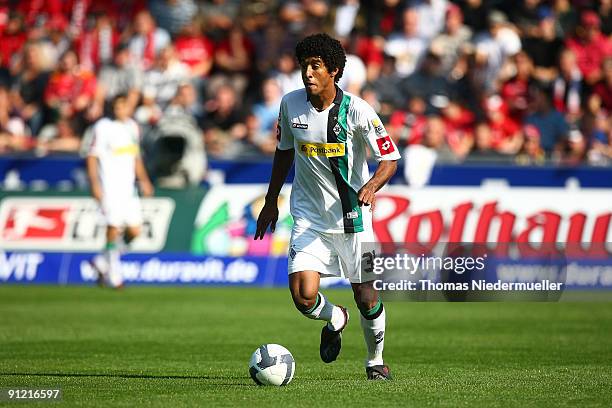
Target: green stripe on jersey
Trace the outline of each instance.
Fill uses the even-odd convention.
[[[353,224],[354,232],[359,232],[363,231],[363,221],[361,208],[358,203],[358,193],[350,186],[348,171],[348,149],[345,149],[345,155],[338,158],[339,169],[343,179],[349,188],[348,189],[348,194],[352,212],[356,212],[357,217],[353,219]],[[338,120],[341,130],[338,135],[338,141],[346,144],[348,126],[347,119],[348,108],[350,103],[350,96],[344,94],[340,107],[338,115]]]
[[[329,157],[332,172],[334,175],[339,195],[341,201],[344,230],[347,233],[363,232],[363,225],[361,209],[358,204],[357,193],[350,185],[348,173],[348,149],[345,149],[345,156],[335,157]],[[328,118],[327,141],[333,143],[344,143],[346,147],[348,125],[347,122],[347,113],[350,102],[350,96],[346,95],[337,87],[337,96],[333,103],[338,103],[330,110]]]

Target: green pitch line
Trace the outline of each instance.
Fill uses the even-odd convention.
[[[321,323],[308,320],[293,308],[287,289],[247,289],[130,287],[121,293],[89,287],[37,287],[1,286],[0,291],[0,387],[62,388],[63,402],[28,404],[0,402],[0,406],[88,406],[158,407],[192,406],[341,407],[350,406],[535,407],[609,406],[612,396],[612,303],[385,303],[388,321],[385,356],[397,380],[387,383],[367,383],[362,365],[364,349],[358,315],[349,291],[326,291],[330,300],[350,307],[352,319],[344,335],[344,347],[338,361],[328,366],[319,361],[318,348]],[[291,385],[281,388],[256,387],[248,376],[248,361],[251,354],[261,343],[279,343],[290,349],[296,360],[296,375]]]

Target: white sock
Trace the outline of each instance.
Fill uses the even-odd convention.
[[[123,281],[122,273],[121,272],[120,253],[119,249],[115,246],[105,250],[104,254],[107,262],[108,268],[108,273],[106,277],[108,285],[112,287],[117,287],[122,285]]]
[[[317,300],[313,308],[302,313],[310,319],[319,320],[323,320],[328,322],[328,326],[331,330],[338,331],[345,323],[345,319],[344,314],[340,308],[327,300],[323,294],[319,292]]]
[[[361,324],[367,349],[366,367],[370,367],[378,365],[383,365],[383,355],[386,318],[386,314],[383,306],[381,302],[380,307],[382,310],[376,318],[372,319],[367,319],[361,314]]]
[[[92,259],[94,265],[97,272],[102,275],[105,279],[108,274],[108,270],[109,268],[108,263],[108,259],[105,251],[104,253],[98,254]]]

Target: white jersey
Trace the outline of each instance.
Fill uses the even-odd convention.
[[[374,158],[379,162],[383,160],[398,160],[400,155],[375,111],[362,99],[336,88],[336,96],[333,103],[324,111],[318,112],[308,100],[305,89],[296,90],[283,97],[279,114],[278,139],[278,148],[282,150],[295,149],[295,175],[291,196],[291,213],[297,226],[332,233],[357,233],[371,228],[371,213],[358,205],[357,193],[370,178],[366,160],[368,145]]]
[[[114,199],[121,200],[136,195],[135,182],[135,162],[139,154],[139,127],[131,118],[125,121],[112,120],[104,117],[94,124],[92,141],[87,154],[98,158],[98,165],[99,175],[105,199]]]

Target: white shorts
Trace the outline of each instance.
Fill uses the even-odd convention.
[[[131,196],[122,200],[114,199],[103,199],[102,205],[101,207],[107,226],[121,227],[126,226],[134,227],[142,225],[142,212],[139,196]]]
[[[345,277],[352,283],[361,283],[375,280],[376,276],[368,266],[369,251],[373,248],[374,236],[371,230],[358,233],[326,233],[300,227],[294,225],[291,237],[288,260],[288,274],[303,271],[315,271],[320,273],[321,277]],[[362,245],[362,243],[370,243],[370,245]]]

